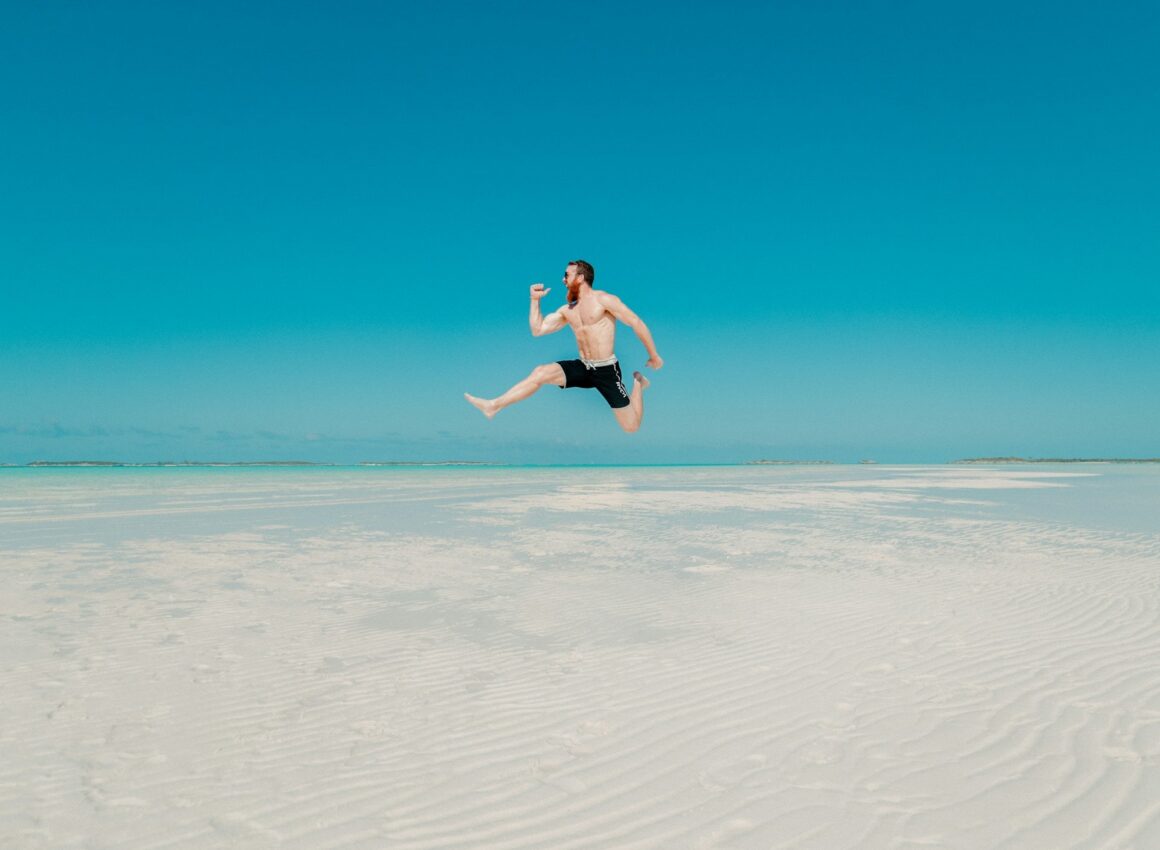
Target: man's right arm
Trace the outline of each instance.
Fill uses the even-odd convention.
[[[532,336],[539,336],[553,333],[561,328],[566,323],[559,309],[551,313],[545,318],[541,315],[540,301],[550,290],[545,288],[540,284],[533,284],[530,290],[531,304],[530,303],[529,324]]]

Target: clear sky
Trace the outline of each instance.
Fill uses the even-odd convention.
[[[981,455],[1160,456],[1160,8],[1155,4],[972,2],[538,3],[443,4],[242,2],[3,2],[0,57],[0,463],[48,459],[196,460],[303,459],[322,461],[473,459],[513,462],[721,462],[763,457],[922,462]],[[596,392],[547,390],[487,422],[460,394],[496,395],[538,363],[576,356],[567,331],[534,340],[526,328],[528,284],[544,280],[557,307],[564,263],[579,256],[595,264],[598,287],[616,292],[649,323],[666,363],[647,394],[643,430],[625,436]],[[644,348],[623,328],[616,346],[627,372],[643,366]]]

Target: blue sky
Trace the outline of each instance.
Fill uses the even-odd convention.
[[[1160,13],[1154,4],[886,3],[453,4],[399,11],[393,4],[151,3],[6,4],[0,50],[0,463],[42,459],[471,459],[516,462],[718,462],[764,457],[920,462],[983,454],[1160,456],[1160,162],[1154,143],[1160,136]],[[533,340],[526,330],[527,285],[555,281],[573,256],[595,264],[598,284],[620,294],[648,323],[667,362],[648,393],[643,430],[624,436],[597,393],[549,389],[487,423],[460,394],[496,395],[538,363],[575,356],[567,333]],[[641,368],[644,349],[623,329],[616,348],[627,369]]]

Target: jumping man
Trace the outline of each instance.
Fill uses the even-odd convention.
[[[465,398],[490,419],[500,410],[533,394],[546,384],[567,388],[597,388],[608,403],[622,428],[631,434],[639,429],[643,415],[643,391],[650,383],[639,371],[633,373],[634,384],[630,395],[624,387],[620,366],[613,352],[617,319],[632,328],[650,355],[645,365],[659,370],[663,365],[648,328],[618,297],[610,293],[593,289],[594,268],[582,259],[569,262],[563,277],[568,303],[545,317],[541,315],[540,301],[551,290],[538,283],[531,285],[529,324],[533,337],[549,334],[569,325],[575,334],[580,358],[537,366],[527,377],[495,399],[481,399],[465,393]]]

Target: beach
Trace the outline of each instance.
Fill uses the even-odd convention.
[[[701,848],[1135,848],[1160,848],[1160,467],[1074,466],[838,466],[0,470],[0,846],[7,848]]]

